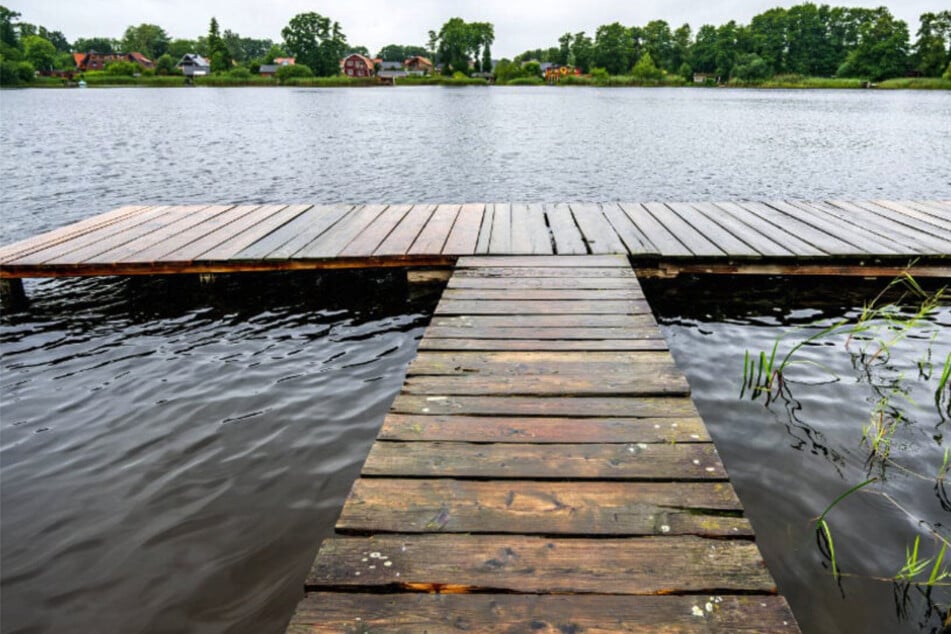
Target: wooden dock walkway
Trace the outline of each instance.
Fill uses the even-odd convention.
[[[799,628],[761,559],[751,528],[704,425],[690,398],[686,380],[675,366],[626,257],[620,256],[460,257],[413,363],[336,525],[336,535],[324,542],[306,582],[306,595],[289,625],[288,632],[587,632],[591,631],[796,632]]]
[[[224,272],[380,266],[451,266],[460,255],[557,255],[626,254],[639,266],[658,264],[676,271],[793,273],[803,272],[889,276],[915,259],[925,275],[946,265],[951,256],[951,201],[880,201],[673,203],[381,205],[259,205],[133,206],[125,207],[0,248],[0,278]]]

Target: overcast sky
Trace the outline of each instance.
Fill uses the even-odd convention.
[[[280,31],[294,15],[312,10],[339,22],[351,45],[365,45],[374,54],[385,44],[426,44],[428,30],[437,30],[448,18],[458,16],[467,21],[487,21],[495,24],[496,42],[493,48],[493,57],[511,57],[527,49],[554,47],[560,34],[584,30],[591,36],[599,25],[617,21],[627,26],[642,25],[653,19],[663,19],[675,27],[687,22],[696,30],[701,24],[721,24],[733,19],[747,24],[752,16],[775,6],[792,6],[801,2],[777,0],[723,0],[716,2],[693,0],[590,0],[568,3],[554,3],[549,0],[348,0],[172,0],[85,0],[79,3],[62,0],[0,0],[3,5],[22,14],[21,20],[63,32],[70,42],[80,37],[102,36],[120,38],[127,26],[148,23],[158,24],[173,38],[193,38],[206,33],[211,16],[216,17],[220,25],[243,36],[281,40]],[[947,10],[948,0],[849,0],[827,4],[859,7],[888,6],[895,16],[906,21],[914,39],[920,13]]]

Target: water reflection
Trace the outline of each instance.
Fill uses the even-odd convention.
[[[281,632],[300,595],[304,576],[321,538],[330,532],[339,509],[402,377],[438,295],[401,284],[397,273],[275,274],[220,277],[208,286],[187,277],[30,283],[31,307],[0,317],[2,420],[0,424],[0,502],[3,508],[2,617],[4,631],[120,631]]]
[[[951,598],[951,590],[943,586],[929,590],[921,585],[933,568],[911,584],[895,580],[917,535],[921,535],[920,560],[938,557],[942,540],[948,540],[948,512],[942,464],[946,451],[940,429],[944,419],[935,406],[935,372],[923,372],[930,354],[937,368],[951,352],[951,304],[944,303],[919,323],[912,335],[892,343],[892,323],[881,320],[861,338],[816,339],[798,349],[787,377],[773,386],[773,405],[766,410],[761,396],[756,402],[736,398],[743,380],[744,350],[769,350],[777,337],[783,337],[777,357],[830,324],[855,319],[888,281],[868,282],[849,280],[848,288],[824,280],[736,279],[707,284],[698,278],[646,286],[653,307],[663,315],[663,328],[679,364],[687,373],[697,404],[708,425],[753,524],[766,560],[806,631],[839,632],[868,631],[941,632]],[[873,477],[874,482],[836,504],[827,515],[841,576],[837,581],[831,573],[829,545],[815,530],[816,520],[838,495]],[[873,411],[888,433],[887,442],[873,452],[870,435],[877,431]],[[880,341],[890,341],[890,355],[875,352]]]

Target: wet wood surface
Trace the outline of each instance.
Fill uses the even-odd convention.
[[[736,265],[759,262],[790,266],[802,262],[847,262],[854,275],[870,264],[889,264],[893,272],[919,258],[914,267],[951,260],[951,209],[945,201],[750,201],[750,202],[531,204],[520,203],[312,205],[207,205],[126,206],[0,248],[0,277],[17,277],[335,268],[349,266],[451,265],[460,256],[554,255],[558,257],[593,256],[586,269],[600,267],[599,255],[621,254],[643,263],[696,261]],[[547,266],[554,273],[538,276],[526,289],[572,288],[578,291],[620,289],[610,272],[586,271],[567,271],[555,261]],[[517,273],[502,270],[478,277],[486,290],[507,288],[496,277],[507,278]],[[593,278],[576,286],[565,286],[577,278]],[[466,275],[459,275],[457,288],[466,288]],[[515,259],[509,268],[524,267]]]
[[[348,631],[441,631],[462,628],[477,631],[545,631],[559,623],[589,631],[652,631],[658,623],[678,631],[797,631],[794,620],[762,560],[726,470],[690,398],[688,384],[674,363],[625,256],[461,257],[407,375],[338,519],[335,536],[323,542],[305,584],[306,595],[289,627],[290,632]],[[545,246],[513,239],[515,206],[492,208],[494,235],[528,252]],[[611,220],[592,226],[602,245],[610,245]],[[543,205],[530,212],[535,224],[543,218]],[[660,612],[639,613],[635,606]]]

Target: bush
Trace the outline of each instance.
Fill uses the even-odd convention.
[[[0,63],[0,85],[18,85],[31,82],[35,76],[35,69],[32,64],[26,61],[11,61],[4,59]]]
[[[733,69],[733,76],[738,79],[746,81],[761,80],[766,79],[772,75],[769,65],[758,55],[752,53],[739,56],[736,64]]]
[[[295,65],[286,65],[278,68],[275,75],[278,81],[282,84],[293,78],[304,78],[313,77],[314,75],[312,71],[308,66],[300,64]]]
[[[663,72],[655,64],[649,52],[645,52],[634,66],[631,72],[632,77],[640,81],[644,81],[659,82],[663,77]]]
[[[106,64],[105,73],[109,75],[120,76],[126,76],[131,77],[140,72],[141,70],[140,66],[132,62],[126,61],[117,61]]]
[[[247,79],[251,77],[251,73],[249,69],[244,67],[239,66],[232,69],[227,73],[229,76],[238,79]]]
[[[942,76],[943,79],[947,80],[951,80],[951,63],[950,61],[947,67]]]
[[[593,68],[590,73],[592,78],[595,83],[606,83],[610,76],[608,72],[605,68]]]

